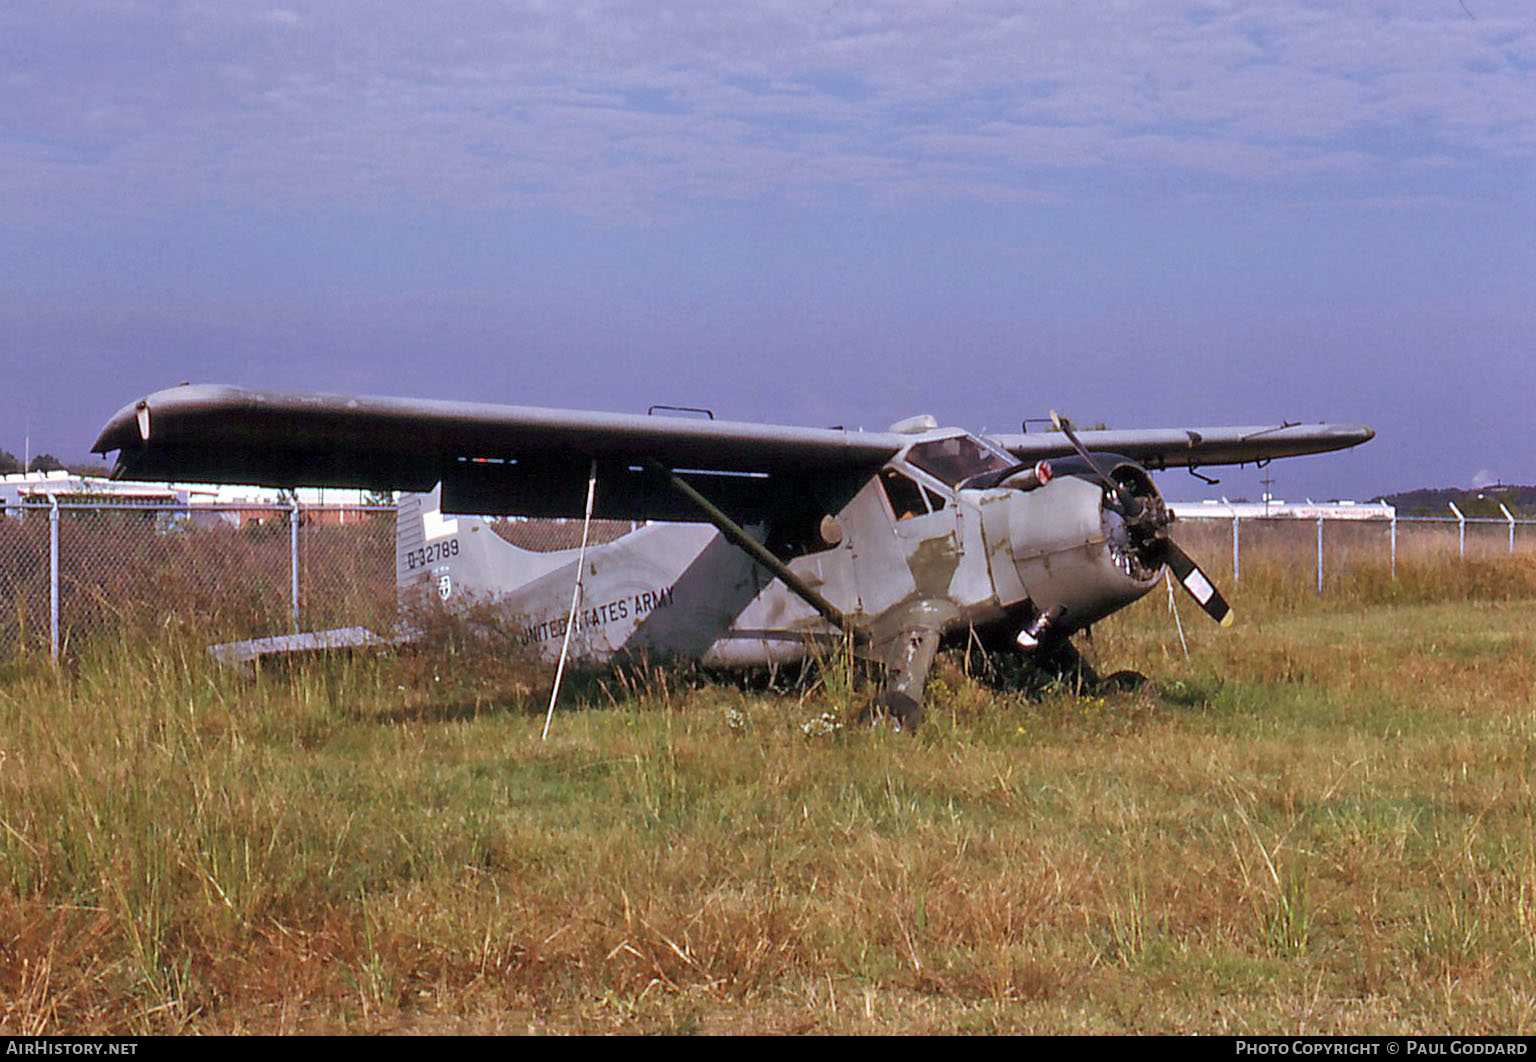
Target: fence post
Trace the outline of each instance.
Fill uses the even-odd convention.
[[[290,506],[291,600],[293,630],[296,635],[300,632],[299,578],[299,532],[300,510],[296,493]]]
[[[1240,581],[1240,543],[1239,518],[1234,510],[1232,521],[1233,576],[1234,585]]]
[[[60,513],[57,495],[49,494],[50,514],[49,518],[50,532],[50,645],[51,659],[57,664],[60,650],[60,603],[59,562],[60,546],[59,541]]]
[[[1449,506],[1457,518],[1459,526],[1459,558],[1464,559],[1465,551],[1465,517],[1454,502],[1448,502]]]
[[[1508,552],[1512,555],[1514,551],[1515,527],[1515,518],[1508,508],[1500,501],[1500,508],[1503,512],[1508,522]]]
[[[1394,509],[1390,522],[1390,559],[1391,577],[1392,581],[1396,582],[1397,540],[1397,517]]]
[[[1323,528],[1325,519],[1320,515],[1317,519],[1317,591],[1320,596],[1323,592],[1324,580]]]

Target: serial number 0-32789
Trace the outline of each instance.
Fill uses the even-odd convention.
[[[443,542],[436,542],[419,549],[408,551],[405,556],[408,570],[413,570],[459,555],[459,543],[456,537]]]

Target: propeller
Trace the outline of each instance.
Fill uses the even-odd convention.
[[[1232,626],[1235,616],[1226,600],[1192,558],[1167,535],[1167,528],[1170,518],[1161,505],[1149,505],[1125,483],[1118,481],[1105,471],[1076,435],[1069,421],[1061,417],[1053,410],[1050,415],[1053,426],[1065,436],[1082,459],[1116,500],[1129,532],[1140,542],[1142,554],[1149,562],[1166,564],[1179,582],[1206,614],[1223,626]]]
[[[1164,538],[1165,561],[1178,581],[1208,615],[1224,627],[1231,626],[1236,617],[1226,600],[1187,553],[1170,539]]]

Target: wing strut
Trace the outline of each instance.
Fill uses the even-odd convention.
[[[798,596],[830,622],[848,635],[858,635],[858,629],[851,619],[797,575],[785,564],[689,484],[659,461],[652,459],[647,463],[650,470],[695,506],[727,539],[750,555],[753,559],[771,572]]]

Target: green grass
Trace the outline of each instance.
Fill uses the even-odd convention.
[[[1469,581],[1427,565],[1400,585],[1287,590],[1246,559],[1235,630],[1216,630],[1180,601],[1191,646],[1186,661],[1160,591],[1095,632],[1089,654],[1103,669],[1140,668],[1161,691],[1097,696],[998,690],[968,677],[958,656],[940,660],[923,728],[914,736],[854,724],[849,672],[777,693],[658,670],[578,684],[541,742],[546,676],[464,651],[317,662],[244,681],[211,667],[195,634],[170,632],[132,644],[89,647],[61,671],[28,656],[0,664],[0,1029],[4,1032],[312,1031],[999,1032],[1532,1032],[1536,1027],[1536,697],[1536,598],[1523,567]]]

